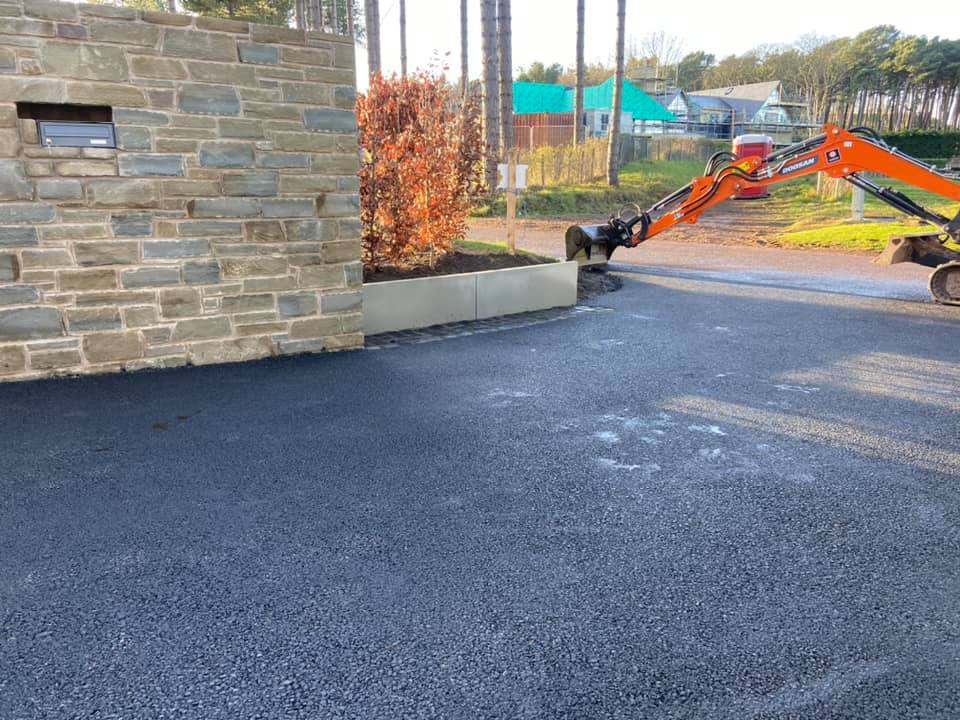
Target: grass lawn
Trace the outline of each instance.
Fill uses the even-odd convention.
[[[851,205],[849,193],[836,200],[817,198],[815,175],[773,186],[770,198],[762,202],[771,222],[771,244],[810,247],[835,247],[881,251],[892,236],[927,232],[932,228],[902,214],[869,195],[865,203],[865,216],[871,222],[855,223],[851,222]],[[621,188],[611,188],[600,182],[590,184],[528,190],[520,195],[519,210],[522,217],[551,217],[608,215],[625,205],[634,204],[647,207],[703,172],[701,161],[663,161],[636,161],[621,168]],[[883,177],[876,181],[904,192],[917,202],[952,219],[960,209],[960,204],[951,204],[941,197]],[[500,195],[479,205],[473,213],[479,217],[503,217],[505,213],[504,197]]]
[[[504,243],[492,243],[470,240],[458,240],[454,242],[454,249],[463,253],[478,254],[509,254],[509,247]],[[533,257],[545,263],[559,262],[556,258],[546,257],[523,249],[517,248],[515,254]]]

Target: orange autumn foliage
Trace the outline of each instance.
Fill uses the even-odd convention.
[[[404,77],[372,77],[368,93],[357,96],[357,109],[360,143],[363,155],[359,174],[364,264],[377,269],[385,265],[431,264],[451,250],[455,240],[464,237],[467,216],[473,199],[480,190],[482,165],[481,119],[477,100],[471,97],[464,101],[438,76],[421,73]]]

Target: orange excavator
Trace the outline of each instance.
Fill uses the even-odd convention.
[[[935,268],[929,280],[930,292],[938,303],[960,305],[960,253],[947,247],[947,241],[960,242],[960,211],[953,220],[920,205],[898,190],[879,185],[867,177],[867,173],[881,174],[960,203],[960,185],[938,170],[891,147],[874,131],[868,128],[843,129],[827,123],[819,135],[779,150],[766,157],[755,156],[737,159],[729,152],[716,153],[708,160],[704,174],[661,200],[647,210],[624,208],[603,225],[569,227],[565,239],[568,259],[572,259],[582,250],[589,258],[593,252],[605,252],[608,261],[616,247],[634,247],[679,223],[695,223],[704,212],[750,188],[772,184],[819,172],[844,180],[905,213],[936,227],[938,232],[895,239],[884,253],[889,262],[915,262]]]

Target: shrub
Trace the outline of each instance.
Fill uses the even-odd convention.
[[[907,130],[883,135],[885,142],[916,158],[950,158],[960,153],[960,132],[954,131]]]
[[[364,263],[376,269],[384,265],[400,265],[426,262],[431,265],[451,250],[454,241],[463,238],[472,201],[480,190],[482,151],[480,112],[475,97],[462,102],[441,77],[421,73],[406,77],[372,78],[368,92],[357,97],[357,114],[363,159],[359,171]]]

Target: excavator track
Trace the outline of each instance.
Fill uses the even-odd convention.
[[[929,290],[935,301],[941,304],[960,306],[960,261],[952,261],[937,267],[929,277]]]

